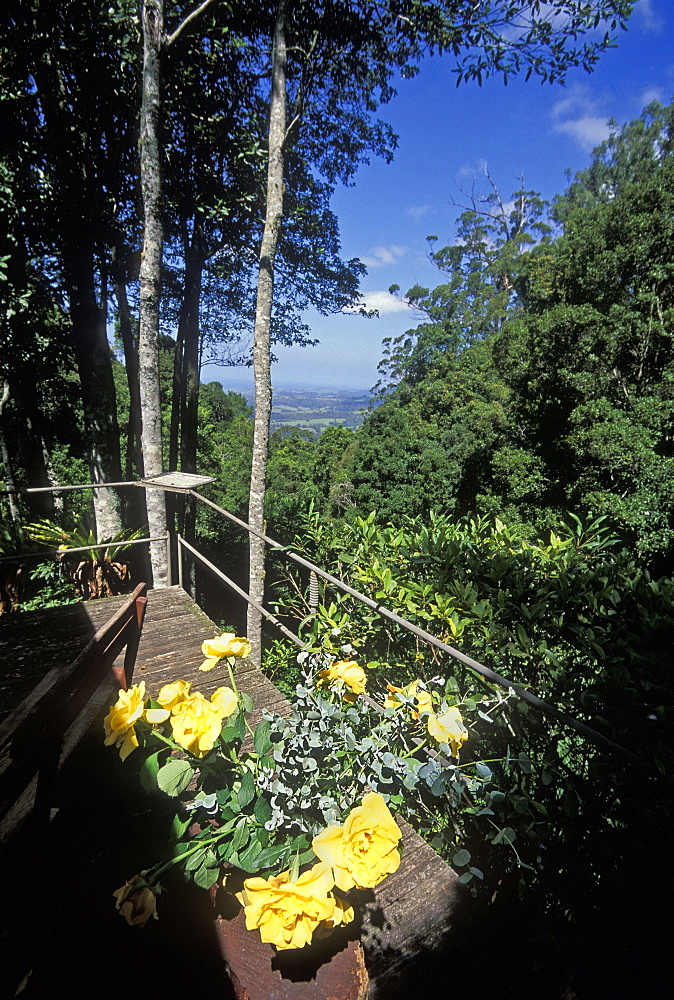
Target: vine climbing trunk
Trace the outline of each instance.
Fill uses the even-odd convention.
[[[255,393],[255,412],[252,465],[249,504],[249,525],[261,532],[264,528],[264,504],[272,393],[270,367],[270,336],[274,283],[274,265],[283,213],[284,145],[286,126],[286,48],[285,31],[286,9],[285,0],[279,0],[273,38],[268,147],[267,189],[265,220],[259,260],[253,354]],[[256,602],[261,603],[264,595],[264,541],[251,534],[249,545],[249,594]],[[256,665],[260,666],[262,651],[261,614],[249,605],[247,619],[248,638],[251,644],[251,658]]]
[[[163,0],[144,0],[142,11],[143,45],[143,73],[140,124],[140,171],[144,218],[143,245],[140,270],[140,294],[138,359],[142,425],[141,433],[144,473],[146,477],[161,473],[163,465],[159,370],[159,309],[164,232],[162,202],[162,174],[159,143],[161,57],[164,29]],[[146,489],[148,524],[151,537],[165,536],[166,532],[166,507],[163,490]],[[168,580],[167,547],[163,540],[150,543],[150,550],[154,588],[166,587]]]

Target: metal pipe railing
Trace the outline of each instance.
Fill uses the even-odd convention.
[[[305,648],[306,644],[294,633],[281,623],[275,616],[256,601],[194,547],[179,535],[177,535],[179,554],[178,560],[180,576],[182,580],[182,561],[179,553],[183,547],[187,550],[238,595],[251,605],[264,617],[269,621],[283,634],[301,648]]]
[[[590,741],[634,763],[647,764],[645,760],[586,724],[562,711],[534,694],[520,684],[506,678],[434,636],[350,586],[263,533],[253,528],[232,514],[191,489],[191,494],[241,527],[260,538],[277,551],[282,551],[286,557],[319,576],[334,586],[358,600],[379,614],[415,635],[434,647],[446,653],[486,679],[516,693],[516,695],[538,710],[573,729]]]
[[[80,547],[57,549],[51,549],[42,552],[19,554],[15,556],[6,556],[0,557],[0,562],[15,562],[30,559],[43,559],[47,556],[58,557],[67,554],[79,553],[108,548],[124,549],[130,546],[156,541],[170,542],[170,536],[166,534],[161,536],[133,539],[116,542],[110,542],[98,543]]]
[[[499,674],[441,640],[347,584],[229,512],[193,489],[179,491],[192,496],[250,534],[254,534],[273,549],[283,553],[286,557],[365,605],[435,648],[445,653],[485,679],[515,693],[520,698],[544,714],[576,731],[587,740],[633,763],[648,767],[645,760],[586,724],[576,719],[529,691],[526,687]],[[183,586],[181,548],[185,548],[292,641],[303,648],[306,644],[287,628],[185,540],[177,536],[179,577],[179,585]],[[125,482],[3,491],[6,493],[32,493],[134,486],[171,491],[169,487],[156,483]],[[166,540],[168,549],[170,545],[170,535],[154,539],[141,539],[123,544],[133,544],[155,540]],[[98,547],[108,547],[111,543],[85,547],[82,551]],[[170,554],[168,550],[169,584],[171,583]]]

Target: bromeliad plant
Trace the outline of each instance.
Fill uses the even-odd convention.
[[[118,908],[130,924],[143,924],[156,914],[155,897],[163,874],[175,864],[198,885],[208,889],[219,880],[223,868],[233,867],[248,875],[237,897],[244,907],[247,927],[281,950],[299,948],[353,919],[357,890],[373,888],[399,868],[401,832],[388,807],[409,818],[435,814],[439,798],[451,809],[480,789],[485,775],[470,776],[476,765],[461,765],[458,756],[469,737],[457,695],[448,694],[439,678],[425,685],[420,679],[404,687],[387,684],[383,707],[367,695],[368,676],[346,644],[338,660],[329,648],[300,653],[302,680],[288,716],[265,711],[254,729],[250,722],[252,699],[237,687],[234,665],[251,650],[248,641],[227,633],[203,644],[203,671],[225,666],[228,681],[207,698],[182,679],[163,686],[154,697],[147,697],[144,681],[122,692],[105,720],[106,744],[116,746],[123,761],[136,751],[144,788],[159,788],[176,802],[174,855],[135,877],[115,893]],[[483,699],[481,715],[499,710],[506,699]],[[483,875],[477,868],[466,868],[462,881]],[[447,821],[447,838],[454,843],[456,833]]]

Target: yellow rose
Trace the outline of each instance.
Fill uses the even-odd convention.
[[[151,917],[158,919],[155,893],[146,885],[134,891],[133,886],[138,883],[143,883],[143,879],[139,876],[135,876],[112,894],[116,897],[116,908],[131,926],[143,926]]]
[[[128,691],[120,690],[117,702],[113,705],[104,721],[105,736],[105,746],[114,745],[119,748],[121,760],[124,760],[139,745],[133,725],[143,716],[145,693],[145,681],[138,685],[133,685]]]
[[[222,713],[224,718],[230,717],[236,709],[238,704],[237,696],[229,686],[224,686],[217,689],[211,696],[211,701]]]
[[[412,718],[417,719],[419,714],[432,713],[432,699],[430,693],[424,689],[419,690],[418,687],[421,681],[418,678],[406,687],[400,688],[387,683],[387,688],[390,693],[386,698],[384,702],[384,707],[396,709],[403,707],[403,700],[397,696],[402,695],[407,698],[414,698],[419,710],[411,712]]]
[[[331,892],[334,886],[334,880],[329,864],[318,864],[300,876],[295,883],[290,882],[290,872],[285,872],[266,880],[260,877],[247,878],[243,884],[243,891],[236,896],[243,903],[247,930],[258,929],[263,942],[270,943],[280,950],[301,948],[310,943],[314,932],[325,922],[334,921],[333,926],[341,922],[347,911],[342,906],[336,914],[337,903]]]
[[[162,723],[168,719],[172,710],[186,698],[190,695],[191,687],[191,682],[187,682],[183,680],[179,680],[165,685],[160,689],[157,700],[162,707],[158,709],[146,709],[143,716],[146,721],[154,726]]]
[[[344,891],[354,888],[373,888],[387,876],[399,869],[400,855],[397,848],[402,835],[382,796],[371,791],[363,797],[361,806],[353,808],[342,826],[333,825],[328,827],[313,839],[312,847],[318,858],[333,867],[336,887]]]
[[[366,676],[364,670],[354,661],[337,661],[325,670],[320,672],[318,685],[322,686],[340,681],[356,695],[364,694],[366,684]]]
[[[334,912],[332,916],[321,923],[314,933],[316,937],[323,938],[329,935],[331,931],[340,926],[345,925],[353,921],[355,916],[353,907],[349,906],[345,901],[336,896],[334,897],[335,907]]]
[[[464,724],[458,708],[452,707],[440,716],[430,714],[427,720],[427,728],[430,736],[439,743],[443,742],[449,744],[453,755],[458,757],[462,743],[468,739],[469,734]]]
[[[222,657],[246,657],[250,655],[251,648],[250,644],[246,638],[236,637],[234,633],[224,633],[204,642],[201,648],[203,654],[206,658],[199,668],[202,671],[208,671],[214,668]]]
[[[182,701],[191,695],[191,682],[187,682],[183,680],[176,681],[162,686],[157,697],[157,702],[165,709],[171,711]]]
[[[203,756],[212,749],[221,731],[223,719],[230,713],[220,705],[206,699],[201,693],[196,692],[176,705],[171,715],[171,725],[174,740],[183,748],[197,757]]]

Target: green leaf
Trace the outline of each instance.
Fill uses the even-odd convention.
[[[259,870],[259,863],[256,863],[258,858],[262,851],[259,841],[253,832],[249,843],[245,850],[239,852],[239,865],[245,872],[253,872]]]
[[[159,754],[163,751],[158,751],[146,757],[140,768],[139,775],[141,786],[146,792],[151,792],[157,789],[158,785],[157,775],[159,768]]]
[[[189,763],[185,760],[175,758],[171,758],[157,771],[157,782],[161,790],[171,797],[176,797],[187,788],[195,772]]]
[[[213,859],[212,863],[215,864],[215,857],[212,851],[208,846],[204,846],[201,850],[197,850],[191,855],[185,859],[184,864],[185,871],[195,871],[205,863],[206,863],[209,856]]]
[[[248,841],[249,835],[249,829],[248,825],[242,817],[236,827],[232,842],[232,847],[233,851],[238,851],[245,846]]]
[[[253,701],[251,697],[248,693],[239,691],[241,702],[244,712],[250,714],[253,710],[254,706]]]
[[[261,795],[259,795],[255,803],[254,810],[254,816],[257,822],[263,825],[272,817],[272,807],[268,799]]]
[[[171,833],[172,840],[179,840],[190,825],[191,821],[191,816],[184,819],[177,815],[175,815],[172,820]]]
[[[237,797],[239,804],[242,809],[250,803],[255,796],[255,782],[253,772],[246,770],[242,776],[241,785],[237,793]]]
[[[467,865],[471,859],[471,853],[464,849],[459,849],[452,858],[452,862],[455,866],[460,867]]]
[[[263,720],[257,725],[254,736],[254,750],[260,757],[267,753],[271,746],[270,734],[271,728],[271,722],[268,720]]]
[[[197,870],[193,876],[194,882],[199,886],[205,889],[209,889],[217,881],[220,869],[216,859],[214,865],[204,865]]]
[[[256,859],[257,866],[257,870],[261,870],[273,866],[277,860],[283,856],[289,850],[286,844],[281,846],[271,846],[261,850]]]

